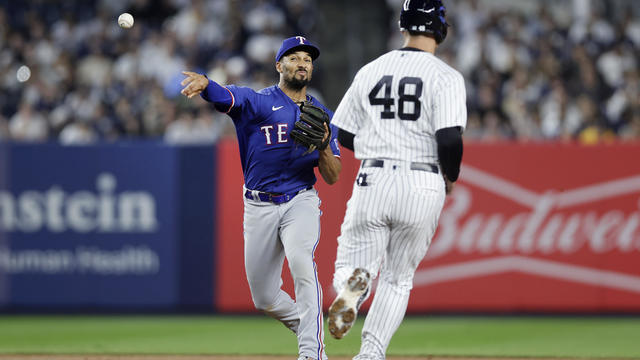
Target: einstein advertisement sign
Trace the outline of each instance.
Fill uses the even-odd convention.
[[[3,177],[0,188],[0,304],[7,306],[75,307],[132,306],[166,306],[178,302],[178,243],[175,239],[179,217],[175,216],[177,187],[176,163],[178,158],[173,149],[156,146],[106,146],[74,147],[14,145],[3,147]]]
[[[106,233],[143,233],[154,232],[158,225],[155,199],[152,194],[146,191],[123,191],[116,194],[117,179],[114,174],[106,172],[97,175],[93,189],[85,189],[67,193],[61,184],[53,184],[46,191],[28,190],[15,195],[8,191],[0,191],[0,226],[3,231],[10,232],[36,233],[44,230],[55,233],[67,231],[81,233],[95,232]]]

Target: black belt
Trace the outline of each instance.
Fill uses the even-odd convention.
[[[416,162],[410,162],[410,169],[413,170],[425,171],[434,173],[439,174],[438,166],[433,164]],[[384,160],[374,159],[366,159],[362,161],[362,167],[377,167],[382,168],[384,165]]]
[[[245,197],[249,199],[258,201],[267,202],[271,202],[275,204],[280,204],[288,202],[292,199],[298,194],[305,191],[312,189],[312,185],[308,187],[294,192],[288,193],[272,193],[256,191],[256,196],[253,195],[253,191],[248,189],[245,192]]]

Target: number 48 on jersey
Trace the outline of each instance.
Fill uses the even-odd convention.
[[[397,93],[399,98],[394,99],[391,94],[393,83],[393,76],[389,75],[385,75],[376,84],[368,95],[370,104],[373,105],[382,105],[383,109],[380,115],[381,119],[394,119],[396,115],[391,107],[396,104],[398,118],[402,120],[411,121],[415,121],[420,117],[421,109],[421,105],[420,98],[422,94],[423,83],[421,79],[416,77],[403,77],[399,80]],[[378,97],[382,91],[382,97]]]

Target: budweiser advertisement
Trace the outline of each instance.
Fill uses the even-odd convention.
[[[447,199],[439,221],[439,227],[425,258],[418,267],[408,309],[409,313],[450,312],[640,312],[640,160],[640,144],[624,144],[585,146],[574,144],[466,143],[461,176],[452,193]],[[237,157],[237,144],[221,144],[219,157],[226,178],[219,184],[222,195],[217,242],[216,307],[221,311],[252,311],[253,307],[242,264],[242,205],[241,192],[242,176]],[[359,163],[347,149],[342,151],[343,172],[337,185],[328,186],[320,180],[316,186],[322,199],[322,236],[315,258],[325,295],[325,310],[335,294],[331,286],[337,238]],[[286,265],[283,275],[285,289],[293,293]]]
[[[603,312],[640,311],[640,160],[640,145],[617,145],[591,146],[547,144],[471,144],[466,147],[460,181],[447,201],[439,222],[439,228],[425,259],[415,275],[410,311],[441,310]]]

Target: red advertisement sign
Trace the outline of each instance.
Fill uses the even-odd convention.
[[[572,144],[532,144],[503,143],[499,144],[466,144],[461,176],[440,217],[439,228],[425,259],[417,270],[408,312],[467,311],[619,312],[640,310],[640,162],[636,159],[640,153],[640,144],[623,144],[588,147]],[[219,195],[220,232],[217,239],[216,306],[219,311],[253,311],[253,306],[244,274],[242,247],[242,176],[235,142],[221,144],[219,155],[223,173],[228,175],[220,184]],[[330,187],[320,181],[317,186],[322,200],[322,237],[315,256],[325,294],[324,305],[328,307],[334,295],[331,283],[337,238],[359,162],[345,149],[342,156],[343,170],[339,183]],[[284,266],[285,288],[292,293],[291,281]]]
[[[515,144],[487,145],[478,144],[466,146],[460,183],[448,200],[440,219],[438,232],[415,278],[411,306],[412,310],[571,311],[640,311],[640,163],[637,159],[640,149],[639,145],[608,145],[595,147],[551,144]]]

